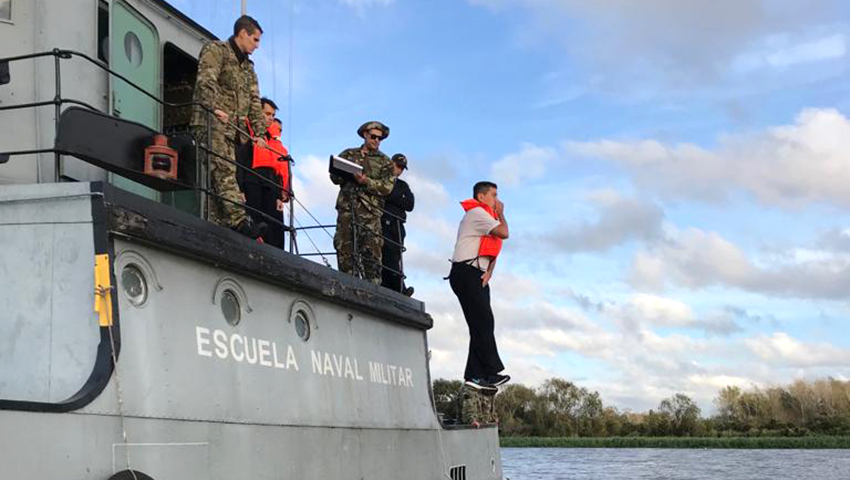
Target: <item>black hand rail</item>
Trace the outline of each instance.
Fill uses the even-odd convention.
[[[198,102],[184,102],[180,103],[166,102],[137,84],[122,74],[113,70],[87,54],[73,50],[55,48],[49,51],[0,58],[0,62],[9,63],[50,57],[54,57],[54,66],[55,94],[53,99],[26,103],[0,106],[0,112],[51,106],[55,108],[54,128],[57,133],[62,105],[69,104],[78,105],[98,112],[107,113],[83,101],[62,96],[61,61],[79,58],[125,83],[162,107],[175,108],[199,108],[204,112],[206,123],[206,142],[211,141],[214,122],[220,122],[224,128],[230,128],[238,134],[238,138],[257,138],[236,123],[239,119],[223,122],[216,116],[213,108]],[[298,199],[292,188],[291,167],[289,171],[289,186],[286,190],[290,203],[290,225],[251,206],[224,198],[211,189],[209,177],[210,171],[210,157],[232,164],[239,170],[260,179],[261,183],[282,190],[283,185],[260,174],[252,169],[217,153],[210,146],[196,141],[196,149],[205,152],[204,171],[198,168],[199,173],[192,190],[199,194],[202,201],[201,211],[203,218],[209,219],[210,198],[236,205],[248,212],[252,212],[284,228],[290,235],[290,253],[298,249],[294,239],[299,230],[321,229],[330,235],[327,229],[333,226],[321,224]],[[6,161],[12,156],[54,153],[54,177],[57,182],[61,180],[63,152],[55,148],[19,150],[0,152],[0,157]],[[297,228],[292,225],[295,217],[294,210],[295,201],[318,225]],[[354,221],[352,235],[357,236],[358,230],[366,230],[395,246],[400,247],[402,252],[407,251],[403,245],[363,224]],[[336,253],[318,251],[315,253],[297,253],[301,256],[320,256],[327,262],[325,258]],[[292,164],[295,160],[266,145],[260,147],[265,148]],[[402,223],[406,220],[382,208],[381,213]],[[381,265],[381,268],[406,278],[403,271]],[[359,253],[355,248],[358,263],[362,263]]]

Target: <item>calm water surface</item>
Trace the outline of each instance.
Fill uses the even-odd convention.
[[[850,450],[708,450],[686,449],[596,449],[542,448],[503,448],[501,451],[504,477],[511,480],[737,480],[850,480]]]

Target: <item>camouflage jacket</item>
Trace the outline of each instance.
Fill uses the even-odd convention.
[[[236,122],[242,130],[246,130],[245,117],[249,119],[256,135],[260,135],[266,130],[261,107],[257,77],[251,60],[237,48],[232,39],[227,41],[216,41],[208,43],[203,47],[200,53],[194,100],[212,109],[219,109],[230,115],[230,122]],[[206,112],[202,109],[196,108],[193,117],[193,125],[206,127]],[[226,128],[225,132],[226,138],[235,138],[237,132],[232,128]],[[222,126],[214,116],[212,120],[214,126]]]
[[[334,183],[341,186],[337,199],[336,210],[348,209],[349,204],[353,199],[358,206],[363,207],[380,218],[384,204],[384,199],[392,190],[395,179],[391,160],[387,155],[380,151],[369,154],[363,152],[362,147],[357,147],[344,150],[339,156],[363,166],[367,180],[362,186],[354,181],[346,181],[342,178],[332,174],[331,179]]]

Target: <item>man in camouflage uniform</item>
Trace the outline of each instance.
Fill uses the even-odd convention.
[[[462,423],[475,426],[498,423],[498,419],[495,412],[495,402],[496,392],[477,390],[465,384],[462,388],[462,405],[461,416]]]
[[[392,163],[389,157],[379,150],[380,142],[389,136],[389,128],[380,122],[372,121],[362,125],[357,132],[365,141],[362,146],[345,150],[338,155],[363,167],[363,172],[348,179],[332,174],[331,179],[333,183],[341,186],[336,205],[338,215],[334,240],[339,270],[363,278],[380,285],[382,280],[382,251],[383,241],[380,221],[383,213],[384,199],[392,190],[395,178]],[[358,224],[352,227],[352,222]]]
[[[226,41],[216,41],[206,44],[200,52],[197,79],[194,94],[194,101],[207,107],[215,113],[208,118],[211,125],[210,139],[207,134],[208,111],[197,107],[192,118],[200,143],[210,149],[210,176],[212,193],[220,197],[210,197],[210,221],[233,229],[254,238],[259,236],[263,225],[255,225],[245,211],[241,193],[236,179],[235,146],[252,140],[233,126],[247,132],[245,121],[248,120],[257,136],[261,136],[266,129],[261,107],[257,77],[252,62],[248,57],[258,48],[262,31],[257,21],[248,16],[242,16],[234,23],[234,34]]]

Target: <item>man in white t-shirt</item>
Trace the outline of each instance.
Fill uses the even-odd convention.
[[[494,332],[494,319],[490,303],[489,281],[492,276],[502,240],[507,239],[509,235],[508,225],[504,215],[504,205],[497,197],[497,184],[483,180],[474,185],[473,198],[460,203],[467,211],[459,225],[456,244],[452,258],[452,268],[449,277],[451,287],[460,302],[470,333],[469,351],[464,376],[465,384],[475,389],[489,393],[495,392],[498,386],[507,382],[511,377],[500,373],[504,368],[498,353]]]

